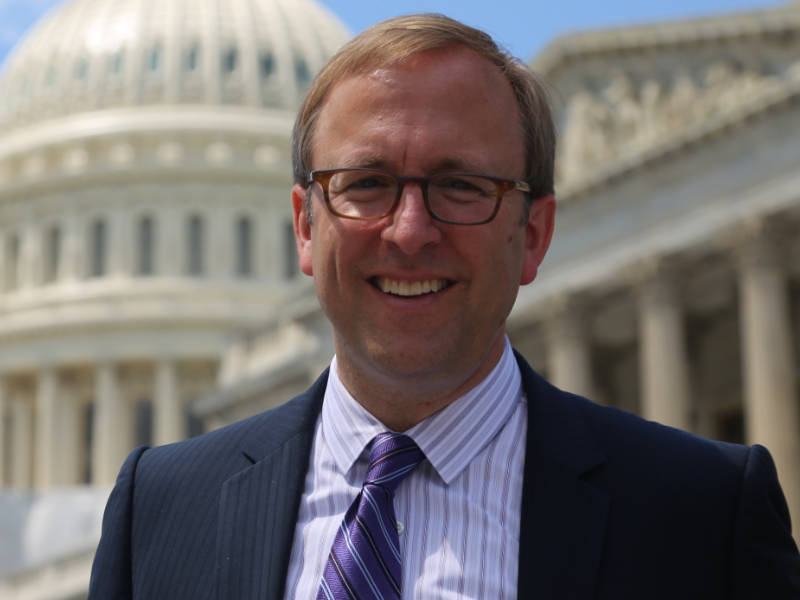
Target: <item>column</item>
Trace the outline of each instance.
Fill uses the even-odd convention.
[[[131,276],[131,241],[133,230],[130,217],[130,212],[126,207],[126,201],[114,202],[114,198],[108,204],[110,211],[107,220],[107,232],[106,247],[108,255],[108,275],[114,278]],[[119,192],[123,200],[128,200],[124,192]]]
[[[77,391],[74,384],[68,385],[62,385],[59,390],[60,417],[59,456],[59,466],[58,484],[66,486],[74,486],[80,483],[81,478],[83,443],[81,439],[82,430],[81,413]]]
[[[206,263],[208,275],[215,279],[231,279],[235,271],[234,256],[237,242],[235,233],[235,224],[232,218],[231,211],[227,207],[217,206],[199,213],[206,225],[206,236],[204,252],[207,259]]]
[[[19,266],[17,274],[18,282],[19,289],[28,289],[35,286],[41,282],[41,236],[39,227],[28,221],[21,230],[20,245],[20,255]]]
[[[8,239],[5,231],[0,230],[0,295],[6,290],[7,284],[7,270]]]
[[[691,430],[689,369],[687,357],[683,311],[675,273],[661,264],[653,264],[651,273],[640,283],[639,298],[639,333],[640,365],[642,381],[642,410],[644,418],[686,430]]]
[[[178,391],[176,371],[176,367],[173,361],[162,359],[156,364],[154,406],[154,443],[160,445],[178,441],[185,438],[185,420],[182,405]]]
[[[265,202],[254,220],[254,236],[253,240],[254,254],[254,265],[256,277],[262,280],[277,281],[282,277],[282,267],[283,263],[281,237],[281,224],[289,212],[288,210],[280,211],[271,203]],[[270,195],[273,190],[265,190],[265,195]]]
[[[132,434],[131,420],[122,397],[119,392],[114,365],[109,362],[103,362],[97,365],[95,376],[94,446],[92,452],[92,484],[101,486],[112,485],[127,453],[131,450],[130,441]]]
[[[30,394],[25,390],[19,388],[14,390],[11,400],[11,439],[10,450],[11,454],[10,475],[10,485],[13,489],[22,490],[31,489],[33,465],[32,455],[33,449],[32,439],[33,431],[33,400]]]
[[[60,449],[59,439],[62,425],[59,418],[57,400],[57,382],[58,374],[55,368],[51,366],[47,366],[40,371],[38,375],[36,398],[36,431],[35,436],[36,450],[35,454],[36,462],[36,490],[45,490],[53,487],[58,484],[60,473]]]
[[[561,389],[590,398],[594,397],[594,386],[591,355],[591,347],[588,334],[588,328],[585,318],[585,307],[582,301],[574,297],[558,299],[551,308],[552,314],[548,321],[548,373],[550,381]]]
[[[741,249],[739,260],[740,321],[745,391],[745,423],[747,442],[766,445],[774,457],[783,489],[791,512],[795,539],[800,539],[800,420],[796,379],[794,350],[792,342],[787,280],[779,258],[779,249],[763,234],[756,239],[751,239]]]
[[[177,276],[183,274],[186,252],[186,229],[185,224],[182,220],[183,215],[173,206],[158,207],[158,212],[154,212],[155,225],[154,229],[156,238],[155,247],[156,251],[155,256],[155,272],[163,276]]]
[[[8,430],[6,425],[7,413],[7,405],[5,389],[4,376],[0,373],[0,492],[7,486],[8,478],[6,472],[6,462],[10,456],[7,450],[7,445],[9,441],[7,437]]]
[[[72,214],[67,216],[64,221],[63,248],[60,257],[58,268],[58,280],[65,282],[73,282],[81,278],[85,271],[84,264],[84,239],[81,229],[81,223],[77,215]]]

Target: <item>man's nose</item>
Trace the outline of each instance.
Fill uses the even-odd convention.
[[[422,250],[426,245],[439,243],[441,236],[441,232],[425,205],[422,183],[414,181],[406,181],[401,183],[400,199],[397,208],[391,216],[391,221],[383,230],[381,236],[383,240],[393,243],[403,252],[408,255],[412,255]]]

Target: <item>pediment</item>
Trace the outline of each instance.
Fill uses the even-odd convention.
[[[570,35],[556,41],[534,60],[533,67],[552,87],[559,138],[555,176],[561,199],[578,193],[623,169],[628,170],[686,144],[696,142],[716,130],[723,130],[795,95],[800,94],[800,3],[795,2],[767,11],[673,23]]]

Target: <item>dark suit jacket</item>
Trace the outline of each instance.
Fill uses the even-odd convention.
[[[772,461],[766,449],[713,442],[590,402],[552,387],[518,357],[529,408],[519,553],[519,598],[589,600],[800,599],[800,559],[790,533],[789,516]],[[196,600],[269,600],[282,598],[298,507],[308,466],[312,438],[327,379],[327,372],[305,393],[279,408],[205,435],[168,446],[136,450],[126,459],[106,508],[101,539],[92,572],[89,599]]]

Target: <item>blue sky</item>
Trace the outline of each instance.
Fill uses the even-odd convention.
[[[379,20],[395,15],[416,12],[442,12],[488,31],[499,42],[519,57],[529,59],[557,36],[572,31],[664,20],[682,19],[724,12],[755,9],[782,4],[775,0],[603,0],[563,0],[543,2],[536,0],[382,0],[373,1],[357,0],[318,0],[341,18],[354,34]],[[6,54],[42,14],[64,0],[0,0],[0,64],[4,61]]]

